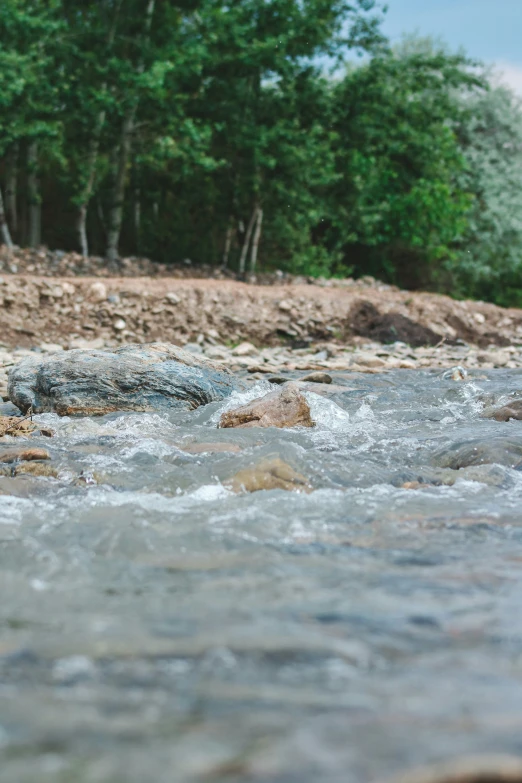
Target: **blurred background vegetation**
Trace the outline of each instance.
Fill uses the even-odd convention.
[[[224,265],[235,271],[280,269],[306,275],[372,275],[408,289],[422,288],[522,306],[522,106],[506,87],[495,86],[485,66],[432,40],[409,39],[392,49],[380,31],[383,8],[371,0],[2,0],[0,14],[0,226],[5,242],[81,251],[116,261],[119,256],[147,256],[162,262]]]

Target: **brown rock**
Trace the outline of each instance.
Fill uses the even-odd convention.
[[[39,448],[20,448],[18,449],[13,449],[3,453],[0,453],[0,463],[12,463],[18,461],[50,460],[50,456],[47,450]]]
[[[409,481],[411,482],[406,482],[401,485],[402,490],[403,489],[412,490],[416,490],[425,486],[427,486],[417,481]]]
[[[299,426],[312,427],[316,425],[311,418],[310,408],[306,400],[295,383],[288,383],[278,390],[232,411],[222,414],[219,425],[221,428],[274,427],[282,428]]]
[[[22,475],[30,475],[32,476],[58,478],[58,471],[50,465],[40,462],[23,462],[15,468],[15,476]]]
[[[484,413],[484,418],[492,418],[498,421],[508,421],[512,419],[518,420],[522,420],[522,400],[513,400],[513,401],[498,409],[487,409]]]
[[[401,489],[414,490],[429,488],[432,488],[438,486],[452,486],[455,481],[450,479],[446,479],[448,480],[434,481],[430,483],[415,481],[406,482],[401,485]]]
[[[522,761],[519,757],[504,755],[474,756],[450,761],[400,774],[388,780],[388,783],[522,783]]]
[[[0,437],[7,435],[14,437],[21,436],[26,436],[38,430],[38,426],[28,419],[24,419],[17,417],[12,417],[0,416]]]
[[[223,484],[236,493],[245,492],[254,492],[262,490],[279,489],[300,492],[310,492],[312,488],[304,476],[296,472],[293,468],[278,457],[264,459],[256,465],[241,470]]]
[[[332,384],[332,378],[329,374],[322,372],[313,372],[300,379],[302,382],[324,384]]]

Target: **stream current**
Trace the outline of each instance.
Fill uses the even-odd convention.
[[[398,371],[383,375],[334,374],[334,383],[345,388],[328,397],[307,393],[317,427],[308,430],[216,429],[221,412],[274,389],[265,381],[230,400],[189,413],[112,415],[102,418],[61,419],[49,413],[35,418],[56,430],[54,439],[32,439],[49,450],[60,478],[0,477],[0,778],[3,783],[152,783],[249,781],[271,783],[370,783],[420,764],[474,752],[522,754],[522,424],[481,418],[484,407],[521,393],[522,372],[496,370],[456,382],[440,372]],[[223,485],[236,471],[276,456],[307,478],[314,490],[308,494],[271,490],[235,495]],[[2,405],[0,413],[13,413],[12,405]]]

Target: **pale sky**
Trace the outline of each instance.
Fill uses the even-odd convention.
[[[471,56],[497,66],[502,73],[502,79],[522,96],[522,0],[387,0],[388,9],[382,31],[394,42],[398,42],[404,33],[417,33],[441,38],[453,49],[461,47]]]

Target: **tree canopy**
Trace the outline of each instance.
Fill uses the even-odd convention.
[[[508,89],[494,86],[482,66],[433,42],[413,39],[392,50],[380,33],[381,3],[371,0],[4,0],[0,8],[0,223],[5,239],[24,245],[39,245],[104,255],[113,263],[122,255],[146,255],[165,262],[190,260],[242,271],[279,268],[310,275],[374,275],[407,287],[422,287],[510,302],[522,302],[522,195],[522,108]],[[351,53],[365,54],[358,63]]]

